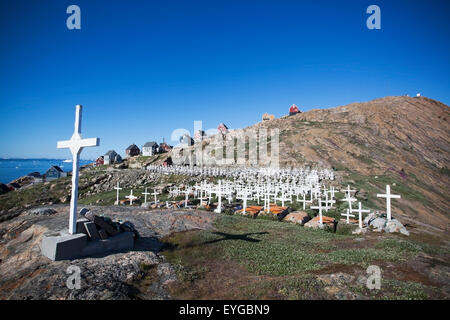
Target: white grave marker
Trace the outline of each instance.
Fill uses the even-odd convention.
[[[399,195],[394,195],[390,193],[390,185],[386,185],[386,194],[377,194],[377,197],[382,198],[386,198],[386,209],[387,217],[388,221],[391,221],[391,199],[398,199],[402,197]]]
[[[345,214],[341,214],[341,215],[346,217],[346,222],[347,224],[351,223],[349,221],[349,217],[355,217],[355,215],[351,214],[350,213],[350,209],[346,209],[346,213]]]
[[[359,228],[362,229],[362,213],[368,213],[371,211],[369,210],[364,210],[363,211],[362,206],[360,201],[358,204],[358,209],[354,211],[358,212],[359,218]]]
[[[155,191],[151,194],[154,195],[154,203],[156,204],[158,202],[157,199],[157,195],[158,195],[160,194],[156,192],[156,189],[153,190]]]
[[[322,211],[323,207],[322,206],[322,200],[320,197],[318,200],[318,206],[310,206],[310,209],[318,209],[319,211],[319,224],[321,225],[323,224]]]
[[[118,205],[119,203],[119,191],[123,189],[121,187],[120,189],[119,183],[118,181],[116,188],[115,186],[114,189],[117,190],[116,199],[115,205]]]
[[[142,193],[144,196],[144,203],[147,203],[147,195],[149,195],[151,194],[147,192],[147,188],[146,186],[145,191],[146,192]]]
[[[80,154],[84,147],[90,147],[99,146],[100,142],[99,138],[82,139],[81,131],[82,105],[76,105],[76,111],[74,128],[74,132],[70,140],[62,141],[57,142],[57,148],[69,148],[71,152],[73,157],[72,186],[71,201],[70,208],[69,231],[70,234],[76,234],[77,214],[78,188],[79,174],[79,166]]]
[[[137,197],[133,195],[133,191],[131,188],[131,192],[130,195],[126,196],[125,198],[129,199],[130,203],[130,205],[132,205],[134,200],[138,199],[137,198]]]

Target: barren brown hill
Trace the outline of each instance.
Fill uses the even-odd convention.
[[[401,194],[402,199],[395,201],[395,213],[412,226],[430,227],[431,233],[440,230],[443,234],[449,227],[449,198],[448,194],[450,183],[450,133],[449,128],[450,110],[448,106],[437,101],[423,97],[410,97],[403,96],[381,98],[369,102],[359,103],[328,109],[315,109],[299,114],[263,122],[243,129],[234,130],[227,134],[227,139],[232,137],[253,136],[259,128],[280,129],[280,164],[284,167],[314,166],[335,168],[341,185],[349,184],[359,190],[357,198],[365,200],[364,205],[374,209],[385,210],[385,202],[377,198],[375,194],[383,192],[386,184],[390,184],[394,193]],[[214,141],[213,137],[209,137],[202,143],[212,149]],[[173,149],[170,155],[176,158],[190,147],[181,152]],[[266,159],[259,159],[259,163],[265,163]],[[213,156],[219,151],[215,151],[208,153]],[[248,164],[248,150],[246,150],[246,159]]]
[[[445,229],[449,228],[450,152],[450,133],[449,129],[450,111],[448,106],[437,101],[423,97],[400,97],[386,97],[363,103],[357,103],[330,109],[316,109],[292,116],[256,124],[257,127],[280,128],[280,161],[283,166],[295,166],[307,163],[318,163],[324,166],[332,166],[344,175],[343,182],[349,180],[373,196],[373,192],[380,191],[384,182],[394,183],[393,189],[402,194],[399,207],[402,215]],[[376,199],[371,199],[382,208],[382,203]]]

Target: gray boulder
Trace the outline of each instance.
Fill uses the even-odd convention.
[[[385,232],[392,233],[400,233],[409,236],[409,233],[403,225],[402,223],[395,219],[391,219],[393,220],[387,222],[385,227],[384,230]]]
[[[386,225],[386,219],[384,218],[378,217],[369,222],[369,226],[373,227],[375,229],[380,230],[380,231],[384,229]]]

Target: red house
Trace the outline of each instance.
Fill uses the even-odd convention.
[[[96,166],[103,165],[104,163],[104,158],[105,157],[101,156],[97,158],[96,161]]]
[[[163,162],[163,166],[166,167],[170,166],[172,165],[172,161],[171,157],[169,157]]]
[[[172,148],[171,146],[164,142],[163,141],[160,145],[160,148],[165,152],[169,152]]]
[[[301,112],[299,111],[298,107],[294,104],[290,107],[289,111],[289,115],[291,115],[291,116]]]

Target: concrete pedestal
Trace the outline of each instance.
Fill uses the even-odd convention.
[[[134,245],[134,234],[131,232],[124,232],[103,240],[88,241],[88,237],[85,233],[69,234],[64,234],[59,236],[45,237],[43,238],[41,246],[41,251],[43,255],[54,261],[65,260],[71,260],[89,256],[99,255],[114,251],[124,251],[133,249]]]

